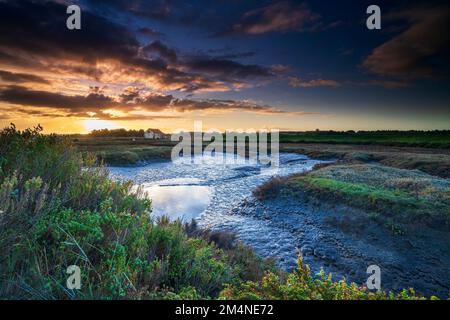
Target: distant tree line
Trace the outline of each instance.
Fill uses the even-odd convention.
[[[435,135],[437,134],[441,134],[445,135],[450,134],[450,130],[371,130],[361,130],[357,131],[353,130],[342,131],[328,130],[321,130],[317,129],[314,131],[283,131],[279,134],[295,135],[302,134],[308,135],[306,134],[321,135],[369,135],[367,134],[374,135],[416,135],[431,134]]]
[[[89,133],[88,136],[95,137],[144,137],[144,133],[147,131],[143,129],[135,130],[131,129],[129,130],[122,128],[119,129],[104,129],[94,130]],[[154,133],[158,134],[162,136],[166,136],[165,135],[161,130],[157,129],[147,129],[150,130]]]
[[[145,132],[146,131],[142,129],[138,130],[127,130],[123,128],[119,128],[121,129],[103,129],[95,130],[91,131],[88,135],[94,137],[143,137]]]
[[[421,135],[419,136],[428,135],[450,135],[450,130],[389,130],[359,131],[349,130],[345,131],[323,130],[316,129],[315,131],[283,131],[279,133],[282,135],[315,135],[313,136],[321,135],[325,136],[329,135],[340,136],[362,136],[366,135],[377,136],[400,136]],[[95,137],[143,137],[146,130],[142,129],[136,130],[132,129],[128,130],[123,128],[118,129],[104,129],[94,130],[89,133],[88,136]],[[165,134],[157,129],[149,129],[154,132],[163,135]]]

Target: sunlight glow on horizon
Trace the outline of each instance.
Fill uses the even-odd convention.
[[[180,131],[193,131],[195,120],[203,120],[203,132],[209,130],[223,132],[227,130],[250,129],[277,129],[281,131],[309,131],[318,129],[323,130],[334,130],[338,131],[353,130],[441,130],[448,129],[449,118],[445,117],[436,118],[432,117],[418,117],[412,116],[408,117],[384,116],[368,116],[363,114],[355,115],[343,114],[324,117],[319,115],[298,116],[278,115],[269,116],[265,115],[256,115],[249,113],[239,113],[238,117],[235,112],[218,116],[190,114],[182,118],[164,119],[159,118],[148,120],[105,120],[93,118],[43,118],[37,117],[0,119],[0,128],[6,127],[13,123],[21,130],[41,124],[45,133],[74,134],[86,134],[94,130],[123,128],[128,130],[132,129],[137,130],[141,129],[156,128],[168,134]]]
[[[121,127],[111,121],[103,120],[98,120],[94,119],[92,120],[83,120],[83,123],[87,132],[90,132],[94,130],[107,129],[117,129]]]

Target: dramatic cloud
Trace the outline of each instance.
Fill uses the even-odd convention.
[[[34,75],[30,74],[16,73],[11,72],[2,70],[0,70],[0,81],[8,82],[13,83],[23,83],[30,82],[43,83],[47,84],[49,82],[48,81],[41,77]]]
[[[169,62],[175,63],[177,60],[177,56],[176,51],[168,47],[159,41],[154,41],[154,42],[144,47],[144,49],[145,53],[150,54],[155,54],[159,56],[161,58]]]
[[[236,110],[271,114],[272,113],[285,113],[287,112],[265,105],[261,105],[257,103],[250,101],[221,100],[216,99],[200,100],[178,99],[172,100],[172,107],[179,111],[209,110],[232,111]]]
[[[336,81],[334,80],[319,79],[316,79],[305,81],[297,77],[290,77],[289,80],[289,85],[294,88],[302,88],[323,87],[337,87],[341,85]]]
[[[140,83],[154,89],[161,90],[197,91],[227,91],[251,85],[250,81],[272,76],[264,67],[255,65],[245,65],[232,60],[190,59],[178,55],[177,50],[169,47],[158,40],[146,45],[139,43],[132,32],[123,26],[87,10],[83,10],[83,28],[74,32],[64,28],[66,18],[64,5],[48,1],[42,2],[26,0],[17,2],[0,2],[0,64],[26,69],[31,73],[46,70],[73,78],[75,76],[86,77],[105,83]],[[210,64],[217,63],[215,67]]]
[[[200,72],[216,76],[219,79],[232,79],[236,82],[238,79],[259,78],[265,78],[272,77],[274,74],[267,68],[262,67],[258,65],[246,65],[231,60],[219,59],[213,57],[201,56],[194,57],[187,60],[184,66],[191,72]]]
[[[393,14],[389,18],[396,21],[401,20],[407,22],[409,26],[401,33],[382,45],[374,49],[372,53],[367,57],[363,63],[363,67],[373,73],[384,76],[394,76],[412,79],[412,78],[431,77],[436,70],[436,64],[440,61],[436,57],[449,49],[450,41],[450,35],[447,31],[450,17],[450,8],[447,6],[438,6],[438,7],[409,10]],[[442,58],[446,59],[449,57],[444,54]]]
[[[44,91],[30,90],[24,87],[18,86],[10,86],[0,90],[0,101],[12,104],[26,106],[42,107],[71,110],[86,111],[98,110],[101,108],[107,108],[114,107],[115,105],[114,101],[109,97],[102,94],[90,93],[85,96],[78,95],[74,96],[70,96],[61,94]]]
[[[34,108],[30,110],[30,114],[50,116],[74,116],[86,118],[94,116],[99,119],[116,120],[126,120],[137,119],[144,117],[135,112],[155,112],[166,111],[185,112],[210,110],[225,111],[244,111],[268,114],[273,113],[286,113],[273,107],[250,101],[225,100],[213,99],[199,100],[175,98],[171,95],[160,94],[133,87],[128,87],[117,97],[111,97],[104,94],[97,88],[92,88],[90,93],[86,95],[76,95],[72,96],[44,91],[32,90],[19,86],[9,86],[0,90],[0,101],[8,104]],[[119,115],[111,114],[115,111],[120,111]]]
[[[360,7],[320,1],[316,3],[291,0],[240,1],[126,0],[0,0],[0,117],[16,119],[24,125],[29,122],[24,115],[34,117],[74,117],[70,121],[77,122],[82,119],[129,120],[180,117],[187,119],[198,115],[212,121],[232,121],[233,115],[221,115],[228,112],[274,115],[273,124],[292,115],[321,113],[332,101],[345,112],[357,105],[371,106],[364,99],[375,95],[352,94],[349,89],[329,89],[348,85],[371,93],[388,89],[403,89],[377,96],[377,105],[394,106],[401,110],[412,105],[426,104],[428,112],[445,108],[446,76],[449,70],[445,60],[449,42],[445,20],[449,18],[448,6],[427,4],[425,8],[389,13],[394,4],[383,3],[383,31],[370,33],[361,22],[365,13]],[[82,30],[67,30],[67,4],[79,4],[82,10]],[[423,77],[433,78],[433,86],[424,87]],[[328,31],[312,35],[305,32]],[[365,61],[361,62],[361,54],[367,54]],[[307,112],[294,112],[305,107]],[[342,20],[342,28],[334,29]],[[307,99],[301,98],[308,89]],[[281,106],[272,106],[274,100]],[[56,121],[44,119],[53,125]],[[369,72],[362,73],[358,66]]]
[[[241,18],[240,22],[233,25],[231,29],[224,33],[262,34],[269,32],[280,32],[295,31],[299,32],[307,30],[311,30],[315,29],[319,26],[318,21],[320,16],[310,11],[305,4],[297,5],[288,1],[282,1],[254,10],[248,12]]]

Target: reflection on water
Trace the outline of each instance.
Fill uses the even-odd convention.
[[[275,175],[284,176],[294,173],[310,170],[315,164],[319,162],[298,154],[280,154],[280,166],[276,168],[268,168],[239,161],[238,163],[223,163],[223,155],[217,154],[214,156],[206,156],[200,164],[186,163],[182,161],[154,163],[139,167],[111,167],[110,172],[113,177],[120,180],[132,180],[138,185],[142,185],[152,200],[152,216],[168,215],[172,219],[182,218],[185,222],[195,217],[200,227],[218,230],[230,230],[236,233],[240,240],[255,248],[258,253],[266,257],[272,256],[278,258],[279,265],[287,269],[295,267],[296,249],[294,245],[295,241],[292,234],[265,221],[233,213],[233,209],[242,205],[242,201],[251,195],[254,189],[268,180]]]
[[[146,187],[144,183],[144,190],[152,201],[153,210],[151,215],[155,217],[167,215],[172,219],[180,219],[187,221],[197,217],[200,213],[204,212],[210,201],[211,191],[208,186],[178,185],[168,186],[155,185]]]

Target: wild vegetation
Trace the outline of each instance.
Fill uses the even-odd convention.
[[[151,201],[144,197],[141,190],[132,193],[130,182],[122,183],[111,181],[105,168],[98,165],[96,157],[78,152],[68,139],[54,135],[43,135],[41,127],[19,131],[12,126],[0,131],[0,298],[31,299],[207,299],[220,297],[230,299],[253,298],[296,299],[379,299],[412,298],[415,294],[405,292],[399,295],[372,293],[353,284],[349,285],[344,281],[334,282],[328,277],[311,275],[300,261],[299,269],[290,274],[286,274],[275,268],[273,262],[259,258],[252,251],[235,240],[233,235],[200,230],[192,223],[170,222],[167,218],[151,219]],[[66,288],[67,269],[71,264],[81,267],[82,285],[80,291]]]
[[[66,139],[53,135],[42,135],[40,127],[21,131],[11,127],[3,130],[0,135],[0,249],[1,253],[0,270],[0,298],[58,299],[62,298],[95,299],[139,298],[215,298],[226,283],[234,283],[245,280],[255,280],[268,270],[273,270],[272,264],[263,260],[241,245],[232,243],[223,244],[224,235],[195,231],[196,227],[162,219],[155,221],[150,220],[151,202],[143,197],[130,191],[131,183],[118,183],[111,181],[105,168],[97,166],[94,157],[83,157]],[[66,268],[70,265],[78,265],[82,271],[82,289],[73,291],[66,288]]]

